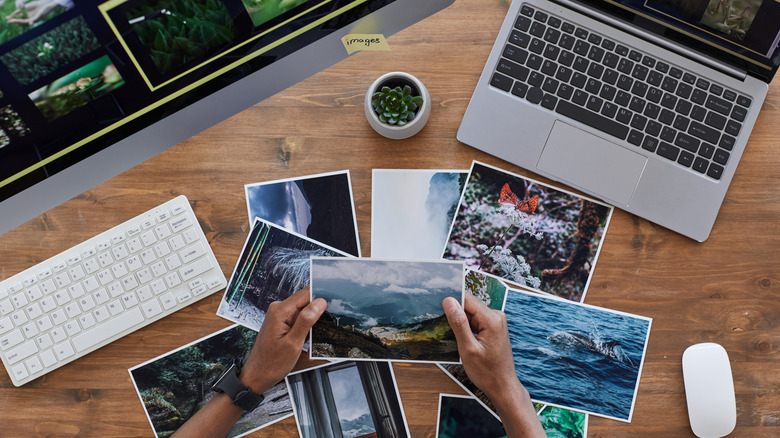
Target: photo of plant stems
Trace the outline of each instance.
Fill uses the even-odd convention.
[[[257,27],[302,4],[306,3],[309,0],[241,0],[255,27]]]
[[[256,219],[230,279],[217,312],[219,316],[257,330],[261,327],[270,303],[274,301],[281,301],[308,285],[310,280],[310,256],[337,257],[347,257],[347,254],[334,249],[260,219]]]
[[[241,326],[232,326],[140,365],[129,370],[132,379],[154,431],[156,437],[168,437],[201,408],[216,394],[211,388],[216,381],[233,363],[242,364],[248,356],[255,342],[257,332]],[[258,429],[292,415],[292,403],[284,380],[262,394],[266,397],[256,410],[241,416],[226,437],[236,437]]]
[[[443,259],[464,260],[468,268],[489,273],[516,284],[578,302],[583,299],[601,246],[612,211],[611,207],[502,170],[476,162],[472,166],[468,181],[449,235]]]
[[[126,9],[124,14],[135,34],[146,49],[152,62],[162,76],[180,71],[184,67],[208,57],[232,42],[235,36],[235,26],[224,4],[219,0],[153,0],[138,4],[134,7]]]
[[[0,6],[0,44],[7,42],[57,16],[73,7],[73,2],[61,1],[62,4],[66,4],[68,7],[62,5],[54,0],[29,0],[25,1],[13,0],[3,0]]]
[[[101,46],[83,18],[79,16],[63,24],[0,56],[0,59],[14,78],[22,85],[27,85],[53,72],[64,65],[77,60]]]
[[[15,140],[26,135],[30,132],[27,126],[12,106],[8,105],[0,109],[0,149],[10,144]]]
[[[33,92],[28,95],[47,120],[51,121],[67,114],[111,92],[125,83],[123,79],[108,56],[104,56],[72,72]]]
[[[563,408],[551,406],[544,406],[537,414],[544,429],[548,437],[573,438],[583,438],[586,436],[587,428],[588,415],[584,413]]]

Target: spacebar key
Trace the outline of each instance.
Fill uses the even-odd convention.
[[[137,307],[107,321],[107,322],[85,332],[72,338],[73,346],[80,352],[84,351],[110,338],[142,323],[144,320],[140,307]]]
[[[560,100],[556,108],[556,112],[618,138],[625,140],[629,131],[628,127],[584,108],[563,100]]]

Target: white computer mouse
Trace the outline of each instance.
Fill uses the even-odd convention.
[[[736,424],[736,406],[734,388],[730,364],[727,352],[721,345],[714,343],[700,343],[688,347],[682,355],[682,364],[687,404],[691,428],[695,435],[701,438],[716,438],[725,436],[732,432]]]

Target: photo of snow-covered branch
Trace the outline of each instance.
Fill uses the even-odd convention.
[[[590,280],[612,212],[611,206],[480,163],[474,162],[449,235],[443,258],[453,260],[463,260],[468,268],[492,274],[512,283],[538,291],[550,293],[569,300],[581,302]]]
[[[217,311],[217,315],[259,331],[264,320],[269,304],[274,301],[281,301],[309,284],[310,276],[310,257],[350,257],[347,253],[329,247],[260,219],[256,219],[229,282]]]

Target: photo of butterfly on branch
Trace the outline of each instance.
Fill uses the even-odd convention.
[[[612,207],[594,200],[587,198],[474,161],[442,255],[445,259],[464,260],[467,268],[495,275],[515,284],[534,290],[553,294],[572,301],[582,302],[612,214]]]

